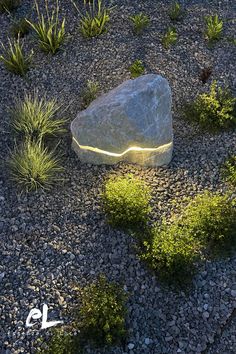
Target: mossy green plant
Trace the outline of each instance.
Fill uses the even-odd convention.
[[[134,33],[138,35],[142,33],[147,26],[149,25],[150,21],[149,17],[146,15],[142,13],[140,13],[129,17],[133,25],[133,29]]]
[[[120,228],[135,229],[146,225],[148,221],[148,216],[151,210],[149,203],[151,198],[150,189],[142,180],[131,175],[127,175],[125,176],[112,176],[106,181],[104,191],[102,194],[103,205],[108,221],[112,226]]]
[[[178,35],[176,29],[173,27],[169,27],[167,31],[164,35],[162,39],[162,43],[165,49],[169,49],[172,45],[176,44],[178,37]]]
[[[236,155],[232,155],[225,163],[223,167],[223,175],[225,179],[228,183],[234,187],[236,187]]]
[[[138,77],[144,74],[145,68],[142,61],[138,59],[136,59],[129,68],[130,74],[131,74],[131,78],[133,78],[133,79]]]

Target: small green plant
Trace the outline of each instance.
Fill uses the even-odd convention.
[[[144,74],[145,69],[143,64],[142,61],[137,59],[133,63],[129,68],[130,74],[131,74],[131,78],[136,78],[142,75],[143,74]]]
[[[32,28],[35,32],[38,38],[41,49],[47,53],[55,54],[63,42],[65,38],[65,17],[60,24],[59,17],[59,5],[58,0],[56,0],[56,8],[49,14],[48,1],[44,0],[45,2],[46,17],[40,13],[39,6],[37,0],[35,0],[35,5],[38,17],[38,22],[34,23],[28,20],[27,21]]]
[[[176,21],[180,20],[182,13],[181,5],[177,2],[176,2],[174,3],[173,3],[171,7],[169,12],[169,16],[172,21]]]
[[[194,271],[194,263],[204,253],[214,256],[224,255],[229,253],[236,248],[236,214],[235,201],[228,195],[222,196],[222,195],[205,192],[204,194],[196,196],[182,212],[182,214],[171,219],[171,224],[164,221],[161,226],[154,228],[150,233],[150,240],[145,240],[144,243],[146,250],[140,257],[146,260],[157,273],[161,279],[173,282],[180,285],[191,278]]]
[[[11,32],[14,37],[16,37],[14,38],[23,37],[28,34],[30,30],[30,26],[26,19],[27,18],[22,18],[17,21],[14,20],[13,24],[11,28]]]
[[[26,141],[20,148],[15,148],[15,150],[11,153],[11,157],[9,161],[11,172],[11,176],[14,181],[18,184],[21,189],[27,192],[40,188],[49,189],[53,183],[60,180],[58,174],[62,172],[63,168],[59,166],[59,160],[55,157],[53,152],[49,152],[41,143],[37,142],[30,141]]]
[[[83,109],[87,108],[92,101],[96,99],[98,93],[99,87],[99,86],[98,82],[93,82],[95,81],[88,80],[85,88],[82,93],[82,105]]]
[[[178,36],[177,32],[175,28],[168,28],[167,32],[165,34],[162,39],[162,43],[165,49],[169,49],[171,45],[175,44],[177,42]]]
[[[208,16],[205,18],[206,24],[205,36],[208,41],[210,45],[214,44],[216,40],[217,41],[220,40],[222,34],[223,28],[223,21],[219,19],[218,15],[213,15],[215,16]]]
[[[20,0],[0,0],[0,13],[3,12],[10,12],[16,9],[20,4]]]
[[[105,184],[105,189],[102,195],[104,209],[107,215],[108,221],[110,224],[116,227],[121,227],[131,229],[139,228],[146,225],[148,220],[148,215],[150,211],[149,201],[150,203],[150,190],[141,180],[131,175],[120,177],[110,177]]]
[[[67,332],[61,328],[57,329],[54,329],[54,331],[52,331],[52,335],[48,342],[47,343],[47,348],[45,349],[41,349],[36,353],[41,354],[82,354],[82,352],[79,347],[78,343],[76,343],[76,337],[72,334],[68,332]]]
[[[100,276],[97,281],[80,290],[80,297],[81,305],[79,309],[77,323],[80,333],[81,340],[90,341],[99,346],[106,345],[111,345],[119,343],[126,336],[125,319],[126,312],[125,303],[127,299],[127,295],[119,286],[114,283],[109,283],[104,276]]]
[[[149,25],[150,21],[148,16],[142,13],[141,13],[131,16],[130,17],[131,22],[133,23],[133,27],[134,33],[138,34],[142,33],[145,28]]]
[[[192,120],[199,123],[202,128],[214,131],[218,131],[222,129],[228,129],[236,126],[236,98],[233,97],[229,89],[224,89],[217,86],[217,82],[213,81],[210,89],[210,93],[203,93],[199,95],[193,103],[187,104],[184,108],[184,114],[187,119]]]
[[[80,17],[80,30],[82,34],[85,38],[89,38],[98,36],[107,31],[107,26],[110,20],[110,14],[111,8],[107,8],[103,3],[102,0],[84,0],[85,13],[82,13],[78,7],[73,0],[72,1]]]
[[[223,169],[223,174],[227,182],[228,182],[232,185],[236,187],[236,155],[235,155],[233,156],[232,156],[226,161],[224,166]]]
[[[2,44],[3,53],[4,54],[0,55],[0,59],[4,64],[7,70],[15,74],[19,75],[24,76],[29,69],[30,67],[33,52],[32,51],[30,55],[26,56],[25,57],[23,50],[23,43],[20,43],[20,39],[19,37],[17,38],[19,39],[11,41],[9,38],[9,46],[7,47]]]
[[[15,131],[22,134],[27,139],[42,141],[43,138],[47,136],[54,136],[65,132],[64,126],[66,121],[63,119],[56,118],[57,115],[60,109],[60,107],[54,99],[48,101],[46,97],[39,98],[38,94],[34,93],[34,95],[25,95],[24,101],[18,100],[15,106],[11,111],[12,119],[12,125]]]

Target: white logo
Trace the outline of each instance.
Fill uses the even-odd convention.
[[[44,329],[52,327],[63,323],[63,321],[51,321],[47,322],[48,312],[48,306],[45,304],[43,304],[43,308],[42,312],[38,309],[34,308],[32,309],[27,317],[26,322],[26,327],[28,328],[33,326],[37,323],[31,323],[31,319],[36,320],[40,319],[42,316],[41,329]]]

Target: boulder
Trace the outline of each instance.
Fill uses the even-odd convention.
[[[133,80],[128,80],[106,94],[98,98],[91,103],[88,108],[80,112],[71,124],[71,129],[73,140],[72,146],[81,161],[86,163],[99,164],[114,164],[121,161],[140,164],[146,166],[159,166],[168,164],[171,160],[173,147],[173,138],[171,104],[171,92],[170,87],[166,79],[158,75],[152,74],[148,74],[137,78]]]

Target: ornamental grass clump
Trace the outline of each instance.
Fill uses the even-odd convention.
[[[236,125],[236,98],[232,96],[231,91],[227,88],[222,88],[217,86],[217,82],[213,81],[209,93],[203,93],[198,96],[194,102],[189,104],[185,105],[184,110],[184,116],[188,119],[193,121],[199,123],[200,127],[207,130],[212,131],[219,131],[225,129],[234,128]]]
[[[98,346],[119,344],[118,343],[125,339],[126,333],[125,318],[127,310],[126,309],[125,304],[127,300],[127,294],[117,284],[108,282],[104,276],[100,276],[97,281],[79,290],[80,296],[79,298],[81,305],[78,311],[76,319],[77,326],[80,332],[81,341],[85,343],[89,341]]]
[[[65,132],[64,127],[66,120],[61,118],[57,118],[60,108],[55,99],[47,100],[46,96],[39,98],[38,94],[34,93],[33,95],[25,95],[24,100],[17,100],[15,107],[11,111],[12,121],[12,125],[15,131],[21,134],[24,138],[41,142],[43,138],[51,136],[55,136],[64,132]]]
[[[220,40],[222,34],[223,28],[223,21],[219,19],[218,15],[217,14],[213,16],[208,16],[205,18],[206,26],[205,32],[205,36],[211,46],[212,45],[217,41]]]
[[[40,12],[39,6],[37,0],[35,0],[35,5],[38,17],[38,21],[35,23],[28,20],[27,21],[32,28],[35,32],[39,42],[40,48],[47,53],[55,54],[58,50],[64,41],[65,37],[65,17],[61,22],[59,19],[59,4],[58,0],[56,0],[56,8],[50,12],[48,5],[48,0],[45,0],[45,6],[46,16]]]
[[[11,154],[9,164],[11,172],[11,176],[12,180],[16,182],[21,189],[27,192],[41,188],[49,189],[53,183],[60,181],[59,175],[63,170],[61,166],[59,165],[59,161],[57,157],[55,157],[53,152],[44,147],[41,143],[27,140],[23,143],[21,147],[17,147]]]
[[[99,89],[99,85],[98,82],[92,81],[93,80],[88,80],[86,86],[83,91],[82,94],[82,107],[83,109],[87,108],[92,101],[95,100],[98,94]]]
[[[107,216],[108,221],[112,226],[122,228],[131,229],[138,229],[141,227],[146,225],[148,221],[148,217],[151,210],[149,203],[151,198],[149,187],[141,180],[131,175],[126,176],[110,177],[106,182],[104,191],[102,195],[104,209]]]
[[[133,79],[138,77],[144,74],[145,69],[142,61],[138,59],[136,60],[135,60],[129,68],[130,74],[131,74],[131,78],[133,78]]]
[[[84,5],[85,11],[82,13],[76,3],[72,0],[72,2],[80,17],[80,30],[83,36],[86,38],[96,37],[106,32],[107,32],[107,26],[110,20],[110,13],[112,9],[105,6],[102,0],[84,0]]]
[[[230,183],[232,186],[236,187],[236,155],[235,155],[233,156],[232,156],[226,161],[224,166],[223,169],[223,175],[226,181]]]
[[[3,52],[1,56],[0,54],[0,61],[2,61],[7,70],[15,74],[22,76],[24,76],[29,69],[30,67],[33,52],[32,51],[30,55],[26,56],[25,55],[23,49],[23,41],[21,44],[20,39],[18,35],[18,39],[12,40],[8,39],[9,44],[7,48],[2,42],[2,46]]]
[[[163,45],[165,49],[169,49],[171,45],[173,45],[177,42],[178,36],[176,29],[172,27],[170,27],[165,34],[162,39],[162,45]]]
[[[181,17],[182,13],[181,5],[177,2],[176,2],[172,4],[169,12],[169,16],[172,21],[179,21]]]
[[[20,4],[20,0],[0,0],[0,13],[5,12],[11,12],[17,8]]]
[[[149,25],[150,21],[148,16],[142,13],[140,13],[129,17],[133,25],[133,29],[134,33],[138,35],[142,33],[145,28]]]
[[[24,37],[26,35],[30,32],[31,27],[27,21],[27,19],[26,18],[22,18],[17,21],[14,20],[13,24],[11,28],[11,32],[14,37],[16,38],[20,37]]]

